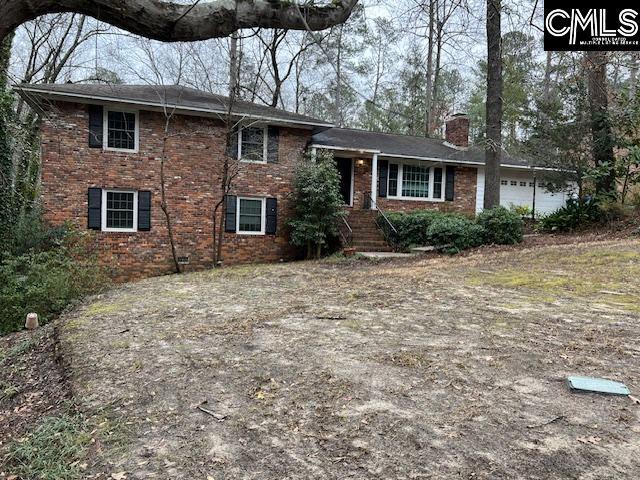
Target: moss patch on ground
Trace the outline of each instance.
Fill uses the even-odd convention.
[[[556,251],[549,249],[545,251],[534,251],[529,254],[519,254],[502,268],[488,270],[479,268],[472,270],[467,278],[467,283],[475,287],[490,286],[521,291],[530,299],[552,302],[560,298],[582,297],[591,301],[619,307],[630,312],[640,312],[640,299],[632,278],[640,278],[640,252],[623,248],[619,250],[607,247],[585,252],[579,251]]]

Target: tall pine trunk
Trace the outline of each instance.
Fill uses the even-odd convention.
[[[605,52],[595,51],[590,51],[585,54],[588,80],[589,100],[591,115],[592,147],[593,155],[596,166],[610,166],[605,174],[596,180],[596,194],[607,194],[615,192],[614,153],[613,149],[614,141],[608,111],[607,85],[606,70],[607,61]]]
[[[429,137],[431,133],[432,115],[432,106],[433,100],[432,96],[433,82],[433,62],[434,40],[434,25],[436,0],[430,0],[429,5],[428,45],[426,73],[426,82],[425,121],[425,136]]]
[[[500,162],[502,147],[502,119],[503,111],[502,92],[503,88],[501,48],[501,0],[487,0],[487,22],[486,26],[487,36],[487,88],[486,111],[486,139],[485,154],[486,158],[484,200],[484,208],[492,208],[500,205]]]

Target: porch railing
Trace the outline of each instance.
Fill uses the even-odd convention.
[[[389,225],[393,232],[397,234],[397,230],[393,224],[389,219],[383,210],[377,203],[370,192],[365,192],[364,205],[364,209],[371,209],[372,204],[374,208],[378,212],[385,222]]]
[[[353,242],[353,232],[352,228],[348,222],[345,213],[340,215],[343,225],[339,226],[338,230],[339,232],[345,247],[351,247]]]

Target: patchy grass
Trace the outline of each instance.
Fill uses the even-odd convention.
[[[566,297],[580,297],[607,305],[616,306],[633,313],[640,311],[640,296],[634,293],[630,279],[640,277],[640,252],[623,248],[619,250],[612,250],[608,248],[597,248],[588,252],[574,252],[563,249],[541,253],[534,252],[518,253],[511,262],[518,266],[508,266],[498,269],[479,269],[471,273],[467,280],[468,284],[478,287],[489,285],[495,287],[522,291],[531,298],[540,301],[553,302]]]
[[[22,341],[13,346],[8,349],[0,349],[0,364],[4,361],[20,356],[26,353],[34,347],[37,343],[37,338],[31,338]]]
[[[67,479],[71,480],[83,478],[83,463],[91,445],[92,437],[88,428],[79,416],[72,414],[66,414],[58,417],[47,417],[41,420],[34,429],[21,439],[15,440],[7,447],[7,454],[5,458],[5,464],[11,473],[21,478],[51,480]]]
[[[91,305],[86,309],[85,314],[86,316],[90,317],[102,315],[107,315],[119,312],[125,310],[128,306],[126,302],[122,301],[115,303],[97,302]]]
[[[72,480],[86,477],[86,471],[92,462],[91,454],[98,444],[108,445],[112,452],[121,452],[126,442],[126,436],[121,425],[115,422],[112,414],[108,415],[102,414],[87,418],[80,414],[75,407],[68,406],[61,414],[42,418],[35,425],[33,429],[20,438],[12,440],[6,447],[3,463],[10,474],[25,479],[60,480]]]

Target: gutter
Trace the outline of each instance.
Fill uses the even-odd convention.
[[[92,100],[97,103],[104,102],[109,102],[113,103],[148,106],[157,108],[174,110],[180,112],[195,112],[226,116],[228,111],[188,106],[181,106],[177,105],[110,97],[64,92],[60,92],[29,87],[25,87],[18,85],[13,85],[13,88],[30,104],[29,100],[34,100],[26,96],[22,95],[22,91],[43,96],[49,96],[58,97],[62,100],[67,99],[77,99]],[[333,124],[279,118],[253,114],[245,114],[232,111],[232,115],[237,117],[268,121],[278,123],[301,125],[312,127],[326,127],[333,128]]]
[[[375,153],[380,157],[406,159],[444,163],[449,163],[472,165],[484,167],[485,163],[461,160],[448,159],[437,157],[428,157],[404,155],[400,154],[385,153],[379,150],[348,148],[331,145],[311,144],[311,148],[335,150],[348,151],[354,151],[360,153]],[[500,164],[500,168],[507,168],[527,170],[565,171],[561,169],[546,167],[535,167],[519,165],[504,164]]]

